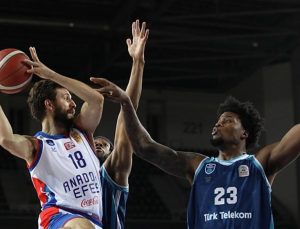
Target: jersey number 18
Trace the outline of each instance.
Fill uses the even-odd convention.
[[[72,161],[76,169],[80,168],[78,167],[82,168],[86,166],[86,162],[83,157],[82,153],[80,151],[76,151],[74,154],[74,156],[71,154],[70,153],[68,157],[72,160]]]

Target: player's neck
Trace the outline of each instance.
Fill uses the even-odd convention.
[[[242,155],[246,153],[246,149],[243,147],[244,148],[239,147],[235,147],[237,148],[225,149],[219,150],[219,152],[218,159],[223,160],[230,160],[237,157]]]
[[[42,131],[50,135],[62,135],[67,133],[68,131],[69,133],[69,128],[65,125],[61,123],[53,121],[52,119],[44,119],[42,123]]]

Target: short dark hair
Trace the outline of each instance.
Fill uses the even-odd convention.
[[[232,96],[228,96],[223,103],[220,104],[218,110],[218,116],[219,116],[225,112],[230,112],[234,113],[238,115],[242,125],[248,133],[248,137],[246,140],[246,148],[253,147],[257,146],[261,133],[264,128],[264,121],[258,111],[251,102],[247,101],[245,102],[241,102]]]
[[[52,101],[55,101],[56,95],[56,89],[59,88],[63,88],[62,86],[52,81],[48,80],[40,80],[34,84],[29,93],[29,95],[27,99],[27,103],[29,107],[32,117],[40,121],[42,121],[46,114],[46,111],[44,102],[47,98],[48,99]]]
[[[109,143],[110,147],[109,149],[111,153],[113,151],[114,147],[113,143],[107,138],[103,136],[97,136],[93,138],[95,139],[93,140],[100,139],[98,138],[103,139]]]

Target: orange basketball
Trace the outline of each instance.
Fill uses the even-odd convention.
[[[25,53],[19,50],[11,48],[0,50],[0,92],[8,94],[14,94],[20,92],[26,88],[30,82],[32,78],[32,74],[26,72],[30,67],[23,63],[23,59],[24,60],[29,58]]]

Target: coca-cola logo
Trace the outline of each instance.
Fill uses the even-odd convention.
[[[87,199],[83,199],[81,203],[81,207],[87,207],[89,206],[98,204],[98,196],[93,197],[95,198]]]

